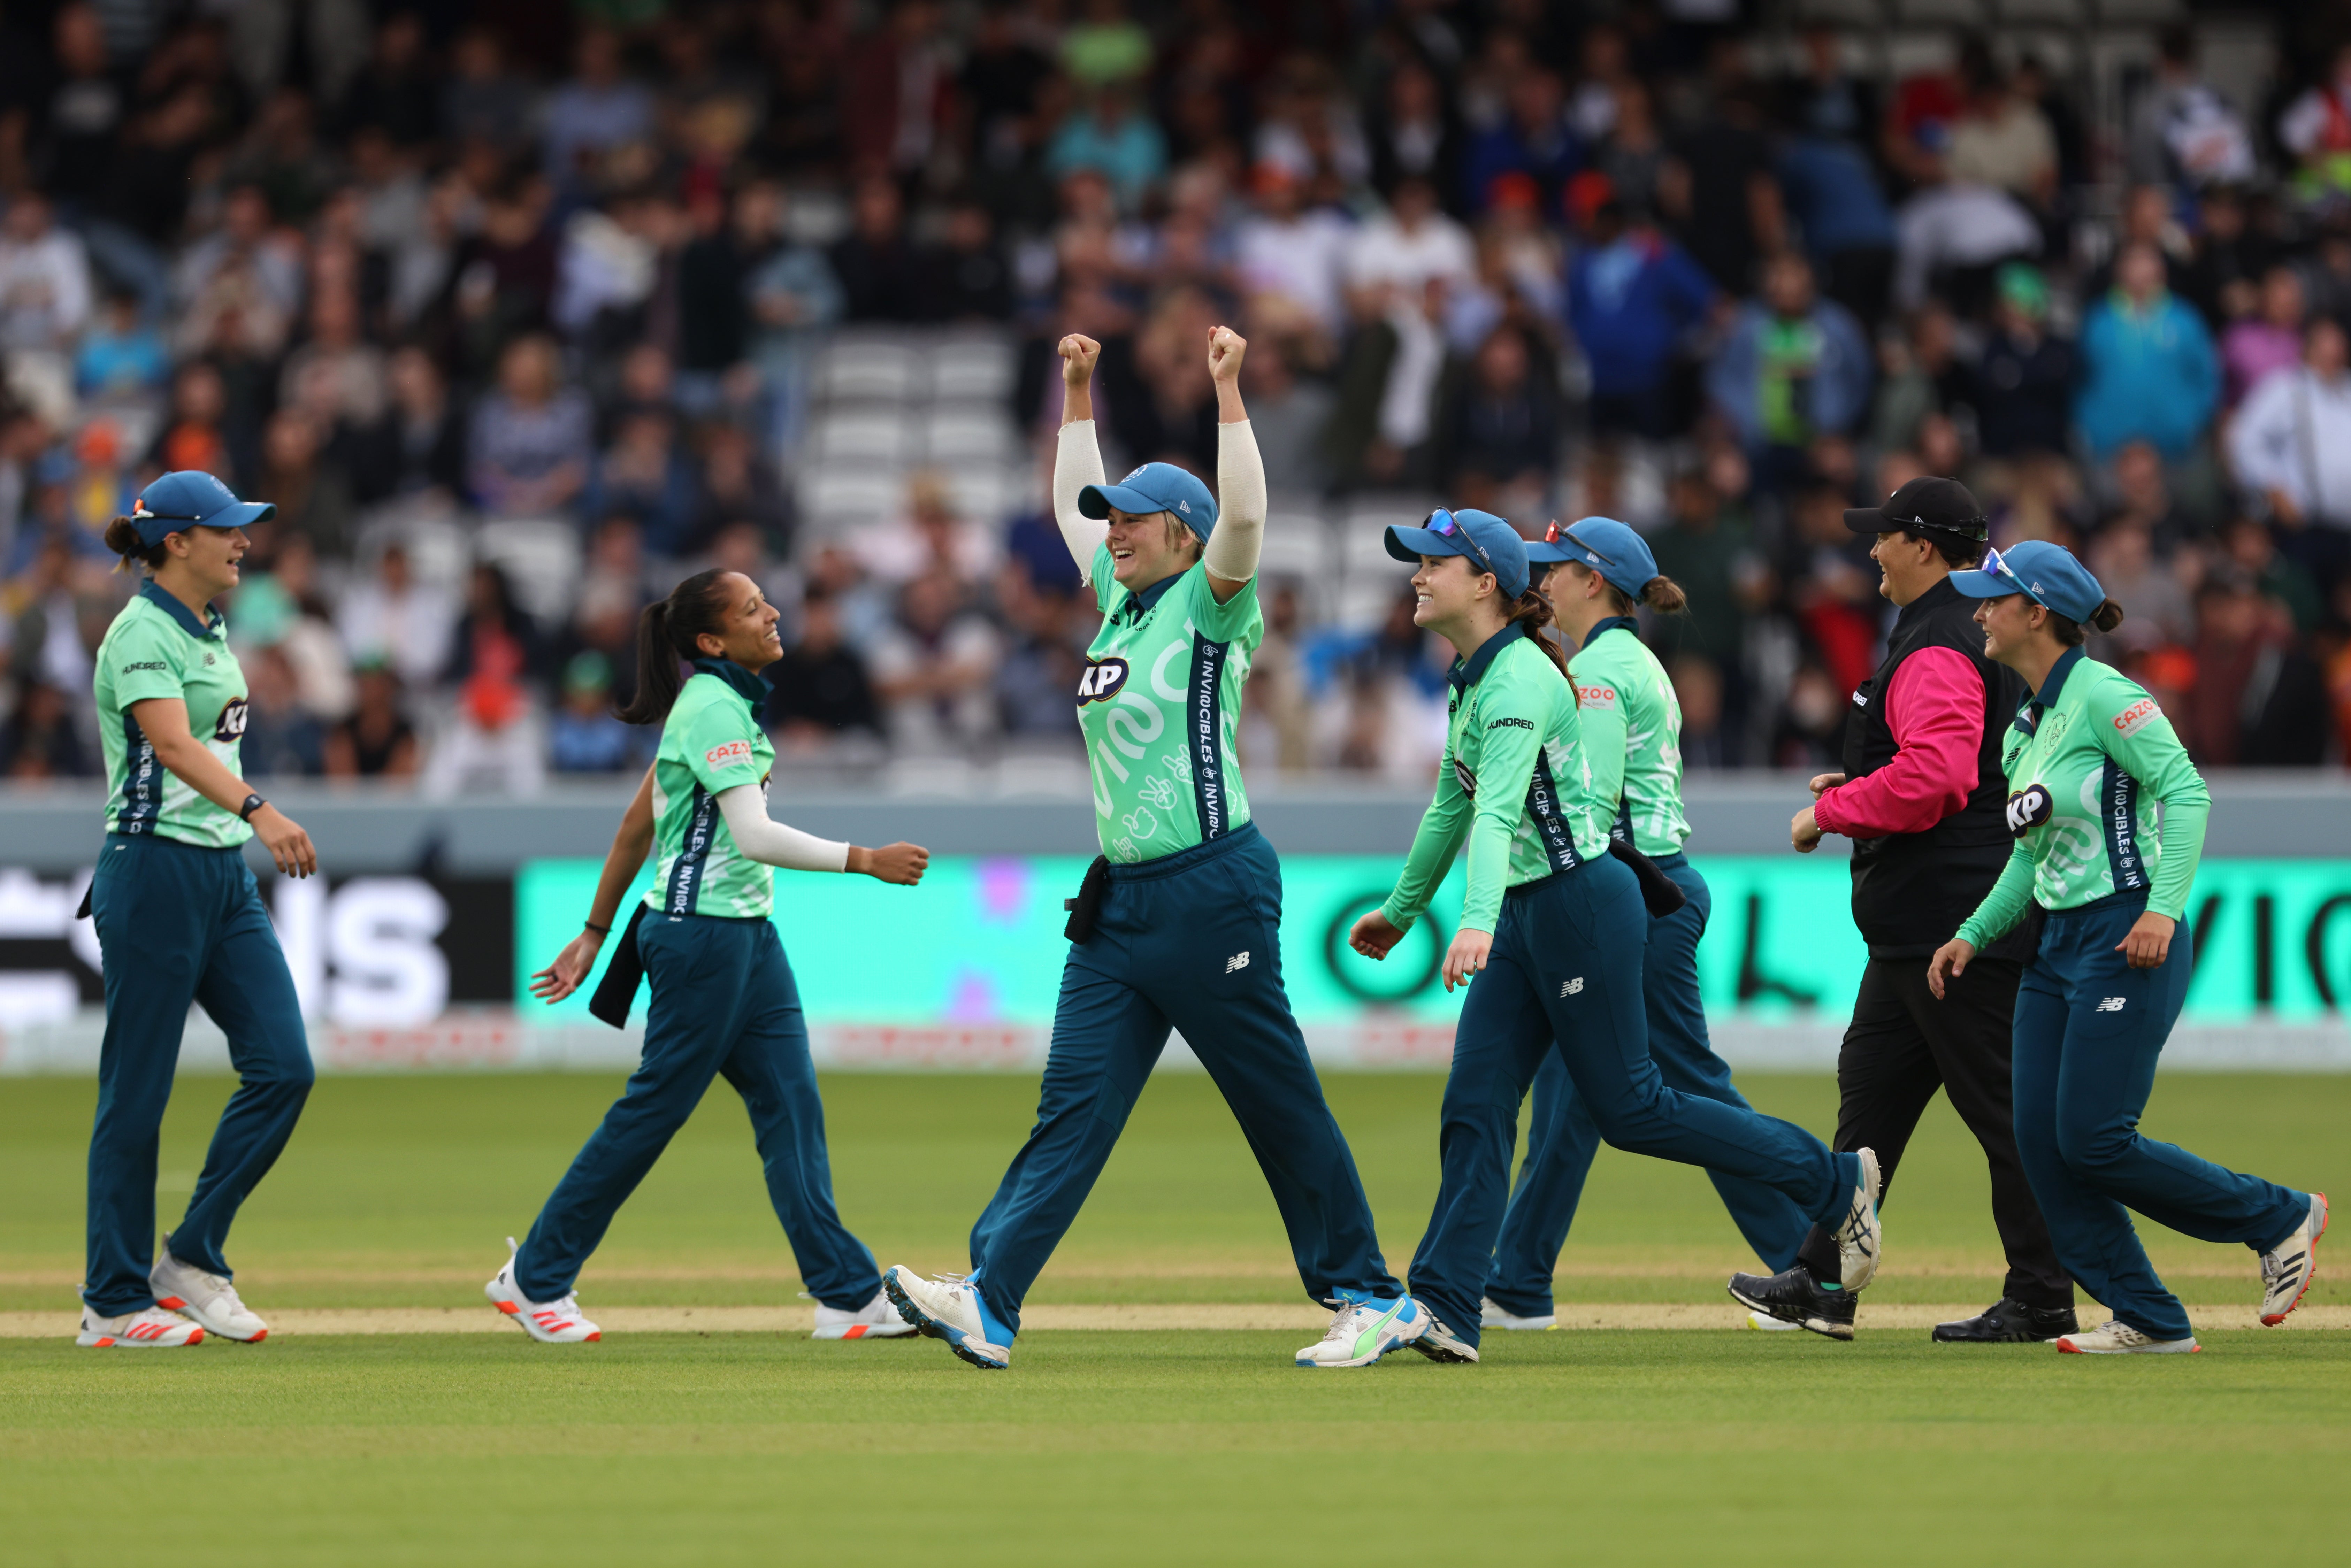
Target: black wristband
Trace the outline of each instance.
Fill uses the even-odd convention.
[[[601,936],[609,935],[611,929],[609,925],[599,925],[591,921],[583,923],[585,929]]]
[[[250,793],[240,808],[238,814],[241,820],[249,822],[253,813],[267,802],[257,793]]]

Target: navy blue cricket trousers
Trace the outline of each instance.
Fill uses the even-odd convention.
[[[613,1218],[700,1103],[714,1076],[723,1075],[740,1095],[748,1112],[769,1195],[810,1294],[824,1305],[849,1310],[862,1308],[881,1288],[873,1255],[842,1224],[835,1209],[820,1095],[796,981],[769,920],[655,914],[641,921],[638,939],[651,991],[641,1064],[547,1201],[516,1260],[516,1284],[528,1301],[555,1301],[569,1293]]]
[[[1139,865],[1114,866],[1092,939],[1069,948],[1036,1124],[970,1234],[972,1270],[990,1314],[1017,1333],[1021,1301],[1096,1181],[1171,1031],[1179,1029],[1232,1109],[1272,1191],[1308,1296],[1330,1305],[1347,1294],[1392,1298],[1403,1292],[1381,1258],[1370,1207],[1350,1150],[1327,1105],[1282,985],[1280,951],[1280,869],[1273,850],[1251,822],[1218,839]]]
[[[2022,1161],[2061,1260],[2079,1284],[2124,1322],[2160,1340],[2191,1336],[2186,1311],[2157,1277],[2130,1221],[2129,1209],[2199,1240],[2242,1243],[2259,1252],[2281,1243],[2304,1219],[2310,1195],[2232,1171],[2137,1132],[2163,1046],[2181,1009],[2193,968],[2192,935],[2185,922],[2178,925],[2164,964],[2134,970],[2117,948],[2146,907],[2145,894],[2119,894],[2078,909],[2050,912],[2036,958],[2022,977],[2014,1013],[2012,1060],[2015,1127]]]
[[[1535,1077],[1528,1145],[1504,1219],[1485,1294],[1501,1307],[1519,1316],[1546,1316],[1553,1312],[1552,1277],[1602,1136],[1559,1055],[1546,1056]],[[1658,857],[1655,862],[1687,896],[1682,909],[1649,923],[1641,974],[1649,1050],[1667,1087],[1745,1110],[1749,1104],[1733,1084],[1729,1065],[1712,1051],[1696,968],[1696,951],[1710,917],[1711,890],[1684,854]],[[1807,1217],[1785,1193],[1757,1180],[1709,1170],[1709,1176],[1740,1232],[1772,1273],[1792,1265],[1809,1228]]]
[[[1510,891],[1504,898],[1486,970],[1471,982],[1458,1026],[1440,1130],[1441,1186],[1428,1228],[1410,1265],[1411,1288],[1456,1334],[1474,1344],[1479,1338],[1479,1303],[1505,1208],[1519,1108],[1543,1058],[1556,1051],[1604,1139],[1614,1147],[1698,1166],[1767,1185],[1788,1196],[1807,1221],[1841,1218],[1861,1174],[1856,1155],[1840,1155],[1796,1124],[1667,1087],[1648,1049],[1642,965],[1649,921],[1632,871],[1604,857]]]
[[[183,1263],[233,1279],[221,1249],[239,1207],[276,1161],[293,1132],[315,1077],[294,983],[252,874],[238,849],[200,847],[150,834],[110,834],[95,873],[89,902],[100,944],[107,1012],[88,1177],[87,1251],[83,1300],[100,1315],[113,1316],[150,1307],[158,1138],[193,1001],[224,1030],[240,1082],[224,1110],[184,1216],[169,1236],[170,1251]]]

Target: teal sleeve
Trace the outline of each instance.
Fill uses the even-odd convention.
[[[117,708],[126,712],[137,702],[162,698],[184,700],[185,687],[181,655],[186,638],[183,632],[154,616],[138,618],[106,638],[99,655],[110,667]]]
[[[1113,579],[1113,562],[1106,542],[1097,547],[1089,567],[1089,583],[1097,595],[1097,609],[1106,615],[1113,609],[1117,601],[1124,595],[1126,590]]]
[[[1469,828],[1467,885],[1461,927],[1489,933],[1495,929],[1503,894],[1507,890],[1512,847],[1525,812],[1529,788],[1543,741],[1555,724],[1558,704],[1571,700],[1565,683],[1547,662],[1516,661],[1498,664],[1483,679],[1477,723],[1482,727],[1474,821]]]
[[[1399,931],[1407,931],[1426,909],[1436,890],[1448,873],[1469,820],[1469,797],[1459,783],[1449,744],[1440,760],[1437,789],[1417,829],[1404,870],[1380,913]]]
[[[1613,831],[1617,807],[1623,794],[1626,762],[1627,726],[1624,710],[1624,695],[1610,679],[1573,673],[1580,743],[1589,777],[1588,796],[1599,810],[1604,826]]]
[[[2126,687],[2132,700],[2116,714],[2093,711],[2103,749],[2163,806],[2160,825],[2161,855],[2154,872],[2147,909],[2177,921],[2184,917],[2189,894],[2199,860],[2210,809],[2210,791],[2171,725],[2151,698]]]
[[[1998,880],[1976,910],[1960,926],[1955,936],[1980,951],[2011,930],[2022,918],[2029,904],[2034,882],[2036,862],[2028,847],[2020,842],[2013,850]]]
[[[1213,643],[1229,643],[1240,640],[1258,612],[1258,580],[1253,577],[1222,604],[1216,600],[1205,564],[1196,564],[1186,573],[1190,619],[1196,630]]]

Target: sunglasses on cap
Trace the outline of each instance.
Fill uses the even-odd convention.
[[[2037,602],[2043,602],[2008,564],[1996,548],[1987,548],[1980,563],[1975,570],[1988,575],[1995,576],[2012,585],[2014,592],[2021,593]]]
[[[1604,563],[1610,563],[1610,558],[1575,533],[1572,527],[1564,528],[1554,518],[1549,524],[1544,539],[1545,543],[1555,545],[1565,539]]]
[[[1487,551],[1458,520],[1449,509],[1440,507],[1431,513],[1425,526],[1432,532],[1458,540],[1469,553],[1484,573],[1500,576]]]

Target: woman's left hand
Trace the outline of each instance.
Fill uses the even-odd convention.
[[[2151,968],[2159,967],[2167,961],[2169,943],[2178,924],[2171,918],[2148,910],[2140,915],[2123,942],[2117,944],[2116,950],[2126,952],[2128,967],[2134,968]]]
[[[1207,344],[1208,367],[1214,382],[1228,383],[1237,380],[1248,345],[1246,340],[1228,327],[1218,325],[1209,330]]]
[[[1458,931],[1447,951],[1443,967],[1443,976],[1446,988],[1449,993],[1458,984],[1466,986],[1474,976],[1488,967],[1492,942],[1491,933],[1465,928]]]

